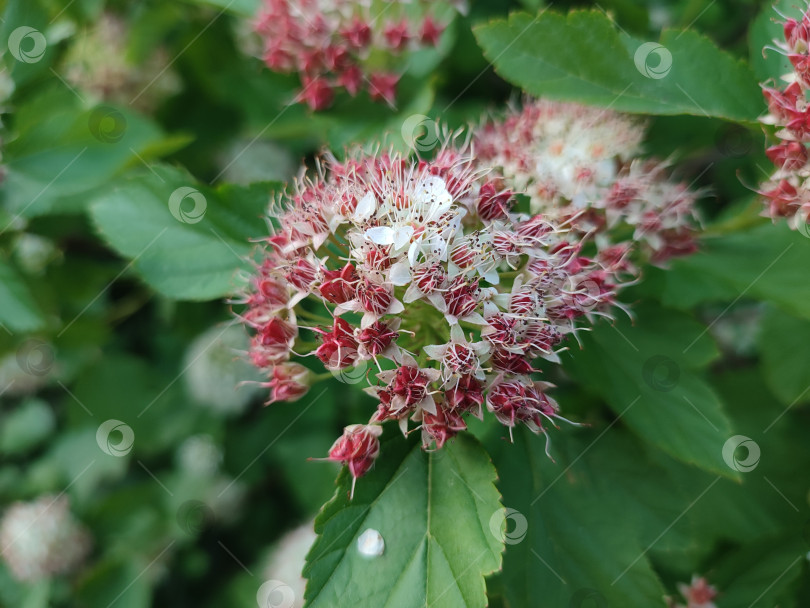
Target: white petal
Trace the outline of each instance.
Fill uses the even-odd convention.
[[[399,286],[407,285],[411,280],[410,264],[405,260],[401,260],[390,267],[389,279],[394,285]]]
[[[487,323],[483,316],[476,312],[473,312],[463,317],[463,320],[469,323],[481,325],[486,325]]]
[[[398,300],[393,300],[388,309],[387,314],[398,314],[404,311],[404,305]]]
[[[411,226],[405,226],[398,229],[395,234],[393,243],[396,250],[398,250],[402,248],[409,242],[412,237],[415,229]]]
[[[365,232],[366,238],[379,245],[389,245],[394,243],[395,236],[395,232],[392,228],[384,226],[368,228]]]
[[[482,275],[485,280],[491,284],[495,285],[499,284],[499,278],[500,278],[498,273],[497,268],[493,268]]]
[[[353,219],[357,221],[365,221],[373,214],[377,207],[377,202],[373,194],[369,191],[359,200],[353,215]]]
[[[466,339],[463,331],[460,326],[454,324],[451,328],[450,336],[451,340],[457,343],[466,343]]]
[[[418,404],[417,409],[421,409],[430,413],[436,416],[437,412],[436,405],[432,395],[428,395]]]
[[[435,292],[428,296],[428,300],[441,312],[444,313],[447,309],[447,305],[441,293]]]
[[[403,297],[403,301],[406,303],[410,303],[419,299],[424,295],[417,285],[416,283],[411,283],[408,287]]]
[[[376,314],[369,312],[365,312],[361,320],[361,329],[366,329],[373,325],[379,318]]]
[[[545,354],[541,354],[540,357],[544,359],[553,363],[557,363],[557,364],[561,363],[561,360],[559,356],[556,352],[552,352],[552,353]]]
[[[409,354],[404,354],[402,360],[402,365],[409,366],[417,367],[417,363],[415,359]]]
[[[416,263],[419,252],[419,242],[417,241],[412,243],[408,251],[408,258],[411,265],[413,265]]]
[[[430,359],[437,360],[441,360],[446,352],[447,348],[447,344],[444,345],[428,345],[422,348],[427,355]]]

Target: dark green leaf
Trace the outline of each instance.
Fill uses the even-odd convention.
[[[703,326],[683,315],[672,311],[640,306],[635,327],[630,321],[620,317],[613,326],[603,322],[582,337],[583,349],[571,351],[567,365],[589,389],[603,397],[621,420],[644,440],[652,443],[675,457],[708,470],[733,477],[734,473],[722,460],[722,445],[733,433],[717,395],[695,370],[710,361],[717,353]]]
[[[773,308],[765,317],[761,330],[759,347],[762,354],[763,373],[770,389],[784,404],[792,406],[800,402],[810,401],[810,345],[810,321],[795,318]]]
[[[545,455],[542,440],[521,428],[515,434],[515,444],[502,446],[497,462],[504,500],[514,522],[513,533],[507,535],[507,550],[504,562],[504,587],[508,605],[517,608],[585,606],[646,606],[663,608],[664,591],[650,565],[646,549],[651,545],[641,543],[642,531],[648,528],[651,542],[678,514],[675,510],[681,499],[647,467],[636,465],[622,477],[607,479],[605,473],[617,468],[616,456],[627,465],[628,460],[618,442],[611,442],[609,448],[597,442],[595,432],[587,443],[575,440],[569,433],[559,439],[561,454],[556,465]],[[649,508],[651,496],[641,486],[650,481],[665,493],[653,500],[654,508]],[[619,489],[645,493],[643,502]],[[670,502],[667,506],[660,498],[668,493]],[[588,443],[595,447],[590,453]]]
[[[635,39],[619,33],[605,14],[595,11],[574,11],[566,16],[546,10],[535,16],[525,13],[513,13],[508,20],[497,20],[475,28],[475,34],[486,55],[503,78],[536,96],[609,107],[622,111],[655,114],[688,114],[712,116],[741,121],[754,121],[763,109],[760,91],[749,67],[715,46],[711,40],[693,31],[665,31],[658,43]]]
[[[718,301],[745,298],[769,301],[798,316],[810,319],[810,283],[803,277],[805,268],[810,267],[810,240],[791,230],[781,221],[775,225],[763,224],[751,229],[703,239],[700,253],[677,260],[665,275],[666,283],[662,295],[664,303],[682,307],[690,307],[705,301]],[[700,287],[712,283],[715,287],[707,290]]]

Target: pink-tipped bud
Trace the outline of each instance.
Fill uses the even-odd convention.
[[[270,389],[270,397],[266,404],[268,405],[275,402],[281,401],[294,402],[300,398],[308,392],[310,383],[309,380],[310,373],[308,369],[301,365],[296,363],[286,362],[273,367],[271,372],[269,381],[262,385]]]
[[[353,478],[351,497],[353,497],[354,489],[354,482],[369,471],[379,454],[380,448],[379,436],[382,432],[382,427],[373,424],[365,425],[356,424],[345,427],[343,435],[333,444],[329,451],[328,460],[339,462],[347,466]]]

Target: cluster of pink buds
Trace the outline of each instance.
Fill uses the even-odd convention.
[[[717,592],[714,586],[708,584],[707,580],[702,577],[694,576],[689,584],[679,583],[677,588],[687,603],[683,604],[677,603],[673,600],[668,601],[671,608],[717,608],[713,600],[717,597]]]
[[[810,109],[807,92],[810,87],[810,8],[802,16],[800,21],[788,17],[783,24],[784,40],[775,40],[776,50],[786,55],[794,70],[783,77],[784,84],[778,83],[763,84],[762,90],[768,105],[768,114],[761,119],[763,123],[777,127],[775,135],[779,143],[768,148],[766,153],[777,169],[763,185],[759,193],[767,199],[767,208],[763,214],[774,219],[785,217],[792,228],[807,232],[810,221],[810,188],[807,143],[810,139]]]
[[[503,187],[529,196],[532,210],[581,235],[592,235],[600,256],[609,264],[624,263],[627,271],[632,271],[631,261],[662,262],[674,256],[690,253],[695,249],[694,232],[696,195],[683,184],[670,181],[665,162],[639,159],[645,126],[634,118],[608,110],[568,103],[526,99],[521,108],[512,108],[503,119],[487,121],[476,133],[475,154],[483,165],[496,168],[494,175],[501,175]]]
[[[485,409],[510,430],[519,423],[545,436],[548,451],[547,425],[561,419],[557,403],[548,395],[549,384],[532,379],[541,360],[557,364],[563,338],[576,331],[579,322],[612,312],[621,266],[583,255],[583,235],[563,229],[544,215],[517,212],[513,191],[503,187],[501,179],[490,179],[470,154],[468,146],[452,138],[429,161],[410,158],[391,152],[351,152],[343,162],[328,155],[320,160],[318,174],[300,179],[272,215],[273,234],[266,239],[247,295],[243,319],[252,332],[251,360],[268,375],[269,402],[298,399],[316,377],[294,359],[311,361],[346,382],[364,382],[377,404],[366,425],[350,425],[329,452],[329,459],[346,463],[355,478],[365,473],[379,453],[380,424],[394,421],[405,434],[418,429],[425,449],[438,449],[466,427],[467,416],[483,418]]]
[[[437,46],[454,9],[443,2],[393,0],[383,3],[351,0],[265,0],[254,27],[264,41],[264,61],[271,70],[284,73],[298,73],[303,88],[298,98],[314,110],[321,110],[331,106],[336,89],[342,89],[353,96],[365,88],[372,99],[393,104],[405,54],[410,51]]]

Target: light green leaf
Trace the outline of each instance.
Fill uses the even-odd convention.
[[[0,261],[0,309],[0,324],[4,325],[8,331],[31,332],[42,328],[45,324],[45,319],[27,286],[14,268],[7,263]]]
[[[304,573],[308,578],[306,606],[313,608],[342,605],[358,608],[419,608],[427,605],[445,608],[471,608],[487,606],[483,576],[497,570],[501,565],[502,538],[490,530],[490,521],[502,513],[498,493],[494,486],[496,474],[487,454],[472,437],[463,434],[436,453],[424,453],[416,440],[405,441],[399,436],[386,441],[373,471],[358,481],[354,499],[349,501],[350,476],[345,469],[338,479],[338,491],[316,519],[317,540],[310,552]],[[357,538],[368,528],[378,531],[384,539],[385,550],[382,556],[369,559],[360,555],[357,548]]]
[[[146,174],[126,181],[115,190],[99,197],[91,206],[92,218],[102,236],[116,251],[133,260],[133,266],[149,285],[170,298],[189,300],[208,300],[237,292],[241,285],[235,271],[247,268],[247,258],[254,246],[249,240],[267,234],[267,228],[262,216],[270,199],[270,187],[266,184],[257,184],[247,188],[224,186],[214,189],[197,184],[192,177],[181,171],[164,167],[154,167],[154,174]]]
[[[574,11],[566,16],[546,10],[535,16],[525,13],[513,13],[508,20],[496,20],[475,28],[475,34],[487,57],[501,76],[513,84],[536,96],[610,107],[620,111],[654,114],[689,114],[711,116],[740,121],[755,121],[763,107],[760,91],[750,69],[716,46],[709,38],[692,31],[665,31],[659,42],[643,41],[619,34],[607,16],[598,11]]]
[[[592,332],[582,334],[582,349],[572,351],[565,364],[586,387],[602,397],[621,418],[621,422],[636,432],[642,439],[655,445],[680,460],[729,477],[735,477],[734,472],[723,462],[722,445],[733,433],[718,396],[696,371],[716,356],[715,348],[702,325],[682,314],[652,307],[637,307],[638,317],[635,325],[620,316],[614,325],[599,323]]]

